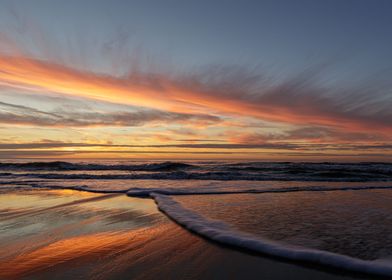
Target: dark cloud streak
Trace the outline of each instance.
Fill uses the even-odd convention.
[[[139,126],[153,122],[163,122],[178,123],[186,121],[191,123],[194,122],[215,123],[220,121],[219,117],[211,115],[195,114],[188,114],[164,112],[156,110],[140,110],[132,112],[122,111],[124,112],[108,112],[106,113],[90,111],[80,112],[46,112],[24,106],[0,102],[0,123],[11,125],[27,125],[34,126],[57,127],[80,127],[103,126],[121,126],[126,127]]]
[[[195,144],[191,143],[187,144],[172,144],[144,145],[110,144],[71,143],[51,141],[51,142],[18,143],[0,143],[0,150],[12,150],[35,149],[67,148],[99,147],[110,148],[172,148],[195,149],[226,149],[230,150],[243,149],[266,149],[289,150],[301,150],[305,151],[320,150],[378,150],[392,151],[392,144],[383,143],[368,145],[370,144],[342,144],[322,143],[318,144],[280,143],[248,144],[222,143],[199,143]]]

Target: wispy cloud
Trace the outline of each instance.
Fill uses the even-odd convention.
[[[219,117],[210,115],[178,113],[164,112],[156,110],[140,110],[132,112],[122,111],[124,112],[93,112],[95,111],[73,112],[62,111],[56,112],[46,112],[29,107],[2,102],[0,102],[0,123],[11,125],[24,125],[37,126],[60,127],[80,127],[103,126],[122,126],[127,127],[138,126],[149,123],[179,123],[183,122],[201,124],[215,123],[220,121]]]
[[[256,132],[246,133],[248,132],[234,134],[228,139],[234,143],[251,143],[255,144],[266,143],[273,141],[285,141],[296,142],[300,141],[310,143],[329,143],[340,144],[363,143],[374,143],[387,142],[392,140],[392,135],[389,134],[379,133],[372,131],[357,132],[347,131],[327,127],[311,126],[302,127],[288,130],[281,130],[276,133],[264,133]]]
[[[176,113],[206,114],[208,112],[248,116],[266,120],[305,125],[320,125],[347,129],[353,131],[370,130],[391,133],[392,129],[392,114],[390,108],[392,104],[392,97],[388,92],[389,88],[377,89],[370,84],[365,87],[350,89],[330,89],[317,86],[314,75],[310,72],[304,74],[291,80],[272,85],[259,80],[256,82],[257,75],[245,74],[233,76],[217,71],[206,72],[204,76],[196,75],[179,78],[168,77],[163,74],[141,73],[134,73],[130,76],[123,78],[80,71],[61,65],[41,60],[25,57],[12,57],[0,54],[0,84],[12,87],[35,90],[39,89],[63,94],[69,96],[74,96],[139,106],[145,106],[155,109]],[[209,75],[208,79],[202,78]]]

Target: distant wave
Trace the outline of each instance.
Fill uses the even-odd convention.
[[[52,162],[37,162],[15,163],[0,163],[0,170],[45,170],[52,171],[50,170],[64,171],[77,170],[81,171],[96,170],[118,170],[141,171],[171,171],[181,169],[186,169],[194,166],[186,163],[176,162],[162,162],[158,163],[136,164],[91,164],[73,163],[61,161],[54,161]]]
[[[185,208],[179,203],[175,201],[170,197],[165,195],[155,193],[151,193],[160,210],[165,213],[176,222],[189,230],[214,241],[224,244],[257,252],[291,260],[315,263],[332,267],[342,269],[358,272],[392,277],[392,263],[378,260],[372,261],[363,260],[335,253],[319,250],[286,245],[256,237],[246,233],[240,232],[231,228],[225,223],[208,219],[190,210]]]
[[[37,178],[42,179],[75,180],[208,180],[231,181],[235,181],[239,180],[246,181],[307,181],[330,182],[385,182],[392,181],[392,176],[382,176],[375,174],[370,175],[358,174],[345,175],[332,173],[328,174],[311,174],[313,175],[299,174],[294,175],[288,174],[276,174],[252,173],[254,174],[235,172],[197,172],[175,171],[167,171],[155,170],[154,172],[150,172],[122,174],[91,174],[87,172],[85,173],[56,173],[52,172],[48,173],[33,172],[25,173],[16,173],[6,172],[0,173],[0,178],[15,177]]]
[[[47,179],[137,179],[194,180],[219,180],[228,181],[232,180],[277,181],[326,181],[343,182],[392,181],[392,163],[324,163],[254,162],[227,163],[223,162],[192,162],[192,164],[183,162],[158,162],[134,164],[108,164],[74,163],[61,161],[53,162],[0,163],[0,177],[18,176]],[[98,170],[103,172],[97,174]],[[71,171],[79,171],[74,173]]]

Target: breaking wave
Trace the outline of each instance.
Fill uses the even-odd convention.
[[[383,186],[361,186],[339,187],[320,186],[316,186],[277,188],[270,188],[252,189],[240,188],[236,189],[214,188],[189,189],[171,188],[132,188],[126,191],[127,195],[134,197],[147,197],[153,194],[172,195],[201,195],[224,194],[250,194],[273,193],[302,192],[307,191],[314,191],[312,192],[321,191],[325,192],[328,191],[352,191],[369,190],[373,190],[392,189],[392,185],[387,185]]]
[[[219,162],[194,162],[190,163],[182,162],[170,162],[128,163],[110,162],[97,164],[92,163],[55,161],[53,162],[18,162],[0,163],[0,178],[14,176],[47,179],[89,179],[138,180],[160,179],[169,180],[213,180],[232,181],[236,180],[259,181],[318,181],[341,182],[355,182],[388,181],[392,180],[392,163],[323,163],[257,162],[239,162],[235,163]]]
[[[273,256],[295,261],[301,261],[314,263],[351,271],[392,277],[392,263],[379,260],[372,261],[359,259],[348,256],[330,252],[319,250],[286,245],[254,236],[250,234],[244,233],[231,228],[225,223],[208,219],[190,210],[185,208],[179,203],[175,201],[170,197],[165,195],[154,193],[151,194],[157,204],[159,209],[168,215],[172,219],[189,230],[216,242]]]
[[[37,162],[15,163],[0,163],[0,170],[38,170],[36,171],[45,170],[67,171],[76,170],[80,171],[101,170],[105,170],[112,171],[116,170],[137,171],[170,171],[190,168],[194,166],[186,163],[176,162],[162,162],[158,163],[138,164],[107,164],[75,163],[60,161],[54,161],[52,162]]]

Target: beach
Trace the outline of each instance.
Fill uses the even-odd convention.
[[[392,279],[392,70],[392,16],[392,1],[287,0],[211,1],[18,0],[0,0],[0,280],[138,280],[227,280],[341,280]]]
[[[261,279],[375,279],[374,276],[357,274],[325,268],[316,265],[296,263],[232,248],[209,241],[190,232],[175,223],[160,212],[152,199],[129,197],[123,194],[101,194],[71,190],[25,190],[21,191],[2,191],[0,195],[0,244],[0,279]]]

